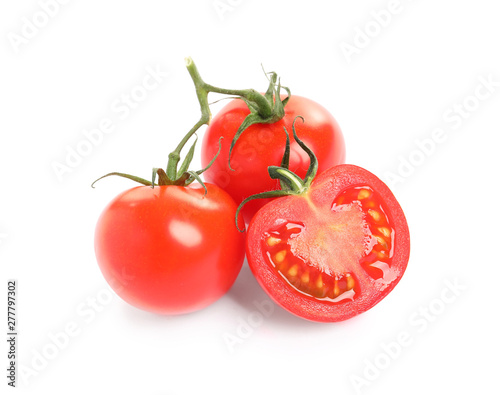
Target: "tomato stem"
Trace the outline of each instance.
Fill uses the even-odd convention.
[[[283,190],[273,190],[275,191],[270,191],[257,194],[250,196],[243,200],[236,210],[235,218],[235,222],[237,230],[241,232],[246,230],[239,228],[238,219],[239,214],[244,205],[250,201],[256,199],[273,198],[287,196],[296,194],[291,191]]]
[[[185,59],[186,66],[195,84],[196,92],[200,106],[201,116],[199,120],[184,137],[180,142],[174,151],[169,154],[169,158],[167,166],[167,175],[170,179],[174,180],[183,175],[178,173],[177,168],[180,158],[180,153],[187,142],[198,129],[205,124],[209,124],[211,117],[208,100],[208,91],[204,89],[203,85],[196,82],[196,81],[200,80],[199,73],[194,63],[190,57]],[[189,164],[188,162],[186,166],[181,166],[187,168]]]
[[[123,177],[153,188],[157,185],[175,185],[186,186],[195,181],[199,182],[205,187],[200,175],[211,166],[221,150],[221,143],[219,139],[219,150],[207,167],[197,171],[190,171],[189,166],[194,156],[194,152],[197,139],[193,143],[179,168],[182,150],[186,144],[201,126],[210,124],[211,114],[208,99],[208,93],[213,92],[228,95],[235,95],[245,101],[250,109],[250,113],[240,127],[231,144],[229,157],[231,155],[232,149],[238,138],[247,127],[255,123],[268,123],[275,122],[284,116],[284,108],[290,96],[290,90],[284,86],[289,95],[282,100],[280,94],[281,86],[275,72],[270,73],[268,91],[263,95],[253,89],[236,90],[220,88],[206,83],[202,79],[196,66],[192,59],[188,56],[185,60],[186,67],[193,81],[200,107],[201,117],[182,139],[174,150],[168,156],[166,171],[160,168],[154,168],[151,181],[127,174],[115,172],[107,174],[99,179],[112,175]],[[158,177],[158,184],[154,183]]]
[[[244,101],[248,106],[250,113],[241,124],[232,141],[230,146],[228,163],[231,170],[233,170],[230,163],[232,151],[236,142],[244,131],[251,125],[261,123],[275,123],[284,117],[285,113],[284,108],[291,95],[290,90],[286,87],[282,87],[275,72],[270,72],[268,89],[264,95],[253,89],[245,89],[241,90],[220,88],[206,83],[201,77],[196,66],[189,56],[186,60],[186,66],[195,85],[197,94],[202,108],[202,118],[199,125],[191,130],[174,152],[179,153],[185,143],[194,132],[198,128],[204,123],[209,123],[211,116],[207,97],[209,92],[236,96]],[[286,98],[281,99],[281,88],[285,89],[288,94]]]
[[[201,114],[200,120],[196,123],[180,142],[174,151],[170,153],[167,168],[167,175],[170,179],[174,179],[178,178],[177,166],[180,159],[180,153],[187,142],[198,129],[202,126],[210,123],[211,115],[208,99],[208,93],[212,92],[227,95],[235,95],[244,99],[250,105],[257,110],[258,116],[261,120],[273,116],[273,107],[269,100],[263,95],[253,89],[238,90],[219,88],[204,82],[192,58],[189,57],[185,59],[186,67],[193,81],[200,106]]]
[[[288,131],[284,128],[286,135],[286,145],[282,161],[280,166],[269,166],[268,171],[271,178],[278,179],[282,190],[290,190],[295,194],[299,194],[305,192],[309,187],[317,173],[318,167],[317,159],[313,151],[298,138],[296,132],[295,123],[299,117],[305,123],[303,116],[296,116],[292,124],[293,136],[299,145],[308,155],[310,159],[310,164],[308,170],[304,179],[302,179],[293,172],[289,170],[290,140]]]
[[[305,120],[302,116],[296,116],[292,124],[292,127],[294,138],[299,145],[308,155],[310,160],[310,164],[308,170],[304,179],[304,182],[307,187],[307,189],[315,177],[317,173],[318,169],[318,163],[317,158],[313,151],[301,140],[298,137],[296,133],[295,123],[299,117],[304,124]]]
[[[298,115],[294,120],[292,126],[293,134],[294,138],[302,149],[307,153],[310,159],[310,164],[306,175],[303,179],[289,169],[290,140],[288,131],[284,128],[287,137],[286,144],[281,166],[268,166],[268,172],[271,178],[279,180],[281,189],[277,190],[260,193],[249,197],[242,201],[237,210],[235,218],[237,229],[241,232],[245,231],[238,227],[238,214],[246,203],[254,199],[271,198],[293,195],[299,195],[307,192],[317,173],[318,167],[318,162],[314,153],[303,141],[299,139],[296,133],[295,123],[298,117],[304,122],[304,118]]]
[[[295,194],[299,194],[307,190],[307,187],[303,180],[293,172],[288,169],[277,166],[268,166],[268,173],[272,179],[276,179],[285,184],[283,189],[283,184],[281,184],[281,189],[293,192]]]
[[[111,176],[117,176],[121,177],[126,178],[139,183],[146,186],[154,186],[154,180],[152,184],[152,182],[139,177],[134,176],[124,173],[116,172],[112,172],[100,177],[100,178],[96,179],[91,185],[92,188],[94,188],[94,184],[98,181],[106,177]]]

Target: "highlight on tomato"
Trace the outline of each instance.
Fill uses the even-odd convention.
[[[331,322],[346,320],[370,309],[388,295],[400,280],[408,264],[410,247],[409,231],[403,211],[393,194],[383,182],[370,172],[360,167],[346,164],[333,167],[316,176],[317,162],[314,153],[298,138],[294,129],[294,138],[309,156],[311,165],[305,177],[301,178],[287,168],[287,158],[290,146],[288,140],[281,167],[269,166],[269,175],[280,182],[281,190],[264,193],[247,198],[239,207],[254,199],[272,197],[276,198],[259,210],[252,220],[247,231],[246,251],[249,266],[262,287],[275,302],[293,314],[312,321]]]

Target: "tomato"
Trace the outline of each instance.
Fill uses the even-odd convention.
[[[284,118],[272,124],[256,124],[247,128],[236,142],[231,157],[231,170],[228,165],[230,144],[242,122],[249,113],[249,109],[243,100],[235,99],[221,109],[212,120],[205,133],[202,148],[202,163],[205,167],[219,150],[219,137],[224,137],[220,154],[214,164],[204,174],[206,180],[219,186],[228,192],[237,203],[252,195],[265,191],[278,189],[279,183],[275,180],[270,179],[267,172],[268,166],[280,164],[286,139],[284,127],[291,131],[293,120],[299,115],[306,119],[297,132],[299,136],[314,152],[318,159],[320,172],[345,161],[345,146],[343,136],[335,119],[324,107],[313,101],[304,97],[292,95],[286,105]],[[309,158],[296,142],[292,142],[289,169],[303,178],[309,166]],[[247,224],[258,209],[265,205],[270,199],[250,201],[241,211]]]
[[[386,185],[370,172],[354,165],[339,165],[328,170],[316,177],[307,191],[301,194],[278,198],[264,206],[253,218],[248,229],[246,249],[249,266],[260,284],[273,300],[291,313],[312,321],[332,322],[345,320],[369,309],[382,300],[396,285],[402,277],[408,263],[410,246],[408,226],[403,212],[395,197]]]
[[[244,257],[245,235],[237,231],[235,224],[236,205],[228,194],[213,184],[206,183],[207,195],[200,184],[194,183],[187,186],[168,185],[155,187],[143,186],[130,189],[117,196],[104,210],[97,223],[95,234],[95,251],[98,263],[107,282],[122,299],[139,309],[162,314],[179,314],[192,312],[203,308],[214,302],[227,292],[234,282],[241,268]]]

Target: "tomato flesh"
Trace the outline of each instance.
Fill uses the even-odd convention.
[[[267,249],[266,254],[269,262],[280,275],[293,287],[306,295],[320,299],[330,299],[335,302],[338,302],[346,297],[345,292],[353,288],[352,279],[349,273],[332,272],[329,274],[323,271],[311,262],[292,252],[293,241],[303,232],[305,228],[303,224],[285,224],[277,230],[273,232],[266,233],[262,243],[267,244]],[[349,278],[349,287],[347,284]]]
[[[369,309],[386,296],[399,281],[405,270],[409,256],[409,236],[407,224],[400,206],[385,184],[368,171],[352,165],[339,165],[325,172],[316,178],[309,191],[302,195],[284,197],[270,203],[259,211],[249,226],[247,240],[247,255],[250,266],[265,291],[280,305],[294,314],[310,320],[330,322],[344,320]]]
[[[265,233],[262,242],[270,265],[292,286],[306,295],[334,303],[338,303],[353,300],[360,291],[357,272],[361,268],[375,279],[388,279],[393,251],[391,250],[394,231],[383,209],[380,197],[368,186],[348,188],[334,200],[330,213],[319,224],[315,222],[308,228],[302,223],[285,223],[273,231]],[[350,238],[348,243],[342,242],[346,235]],[[343,248],[337,248],[340,244]]]
[[[387,211],[381,197],[368,186],[347,189],[334,201],[334,206],[349,204],[357,202],[362,208],[371,237],[370,243],[371,247],[359,261],[362,268],[375,280],[381,279],[381,281],[391,281],[392,274],[390,270],[394,249],[393,241],[395,237],[395,231],[394,227],[386,213]]]

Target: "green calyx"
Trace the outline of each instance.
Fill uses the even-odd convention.
[[[193,157],[196,140],[191,147],[180,168],[175,172],[175,176],[173,179],[169,177],[166,171],[162,168],[153,168],[151,181],[135,176],[124,173],[114,172],[109,173],[95,180],[91,185],[94,189],[94,184],[98,181],[109,176],[118,176],[129,179],[143,185],[152,187],[169,185],[186,186],[195,181],[199,182],[205,189],[205,194],[207,193],[207,189],[200,175],[208,169],[214,162],[221,150],[221,144],[222,136],[219,141],[219,149],[217,153],[207,166],[203,170],[194,171],[188,170],[189,165]],[[171,157],[169,155],[169,162]],[[177,161],[178,164],[179,159]]]
[[[195,181],[199,182],[205,189],[205,194],[207,189],[200,175],[210,167],[220,153],[222,136],[219,142],[219,150],[206,168],[198,171],[190,171],[189,167],[193,158],[197,139],[193,143],[180,166],[181,152],[185,145],[201,126],[210,124],[211,114],[208,99],[208,93],[213,92],[228,95],[236,96],[245,101],[250,110],[250,114],[246,118],[238,130],[231,144],[229,158],[235,144],[239,137],[250,125],[258,123],[273,123],[283,118],[285,114],[284,108],[290,97],[290,89],[283,87],[289,95],[282,101],[280,95],[281,87],[276,72],[269,73],[269,86],[264,96],[253,89],[241,90],[235,90],[219,88],[206,83],[202,79],[192,59],[188,56],[185,60],[186,67],[193,81],[200,106],[201,116],[199,120],[183,138],[174,151],[169,154],[166,169],[154,168],[151,181],[124,173],[114,172],[104,175],[93,182],[92,186],[101,179],[110,176],[118,176],[129,179],[143,185],[152,187],[166,185],[173,185],[186,186]]]
[[[207,97],[208,93],[195,82],[196,92],[200,106],[201,114],[200,119],[183,138],[174,151],[171,152],[168,157],[168,162],[165,170],[161,168],[153,168],[152,177],[151,181],[128,174],[116,172],[109,173],[99,178],[91,184],[92,188],[96,182],[103,178],[114,175],[129,179],[143,185],[152,187],[170,185],[186,186],[197,180],[205,189],[205,194],[207,193],[207,189],[200,175],[204,172],[209,169],[219,154],[221,149],[221,144],[222,136],[219,140],[219,149],[217,153],[207,166],[203,170],[194,171],[188,170],[194,156],[195,147],[197,142],[197,137],[179,167],[179,163],[181,158],[181,151],[189,140],[197,131],[202,126],[210,123],[211,115]],[[197,74],[196,67],[190,58],[186,58],[186,66],[190,74]]]
[[[259,199],[280,197],[294,195],[300,195],[306,192],[309,188],[317,173],[318,167],[317,159],[313,151],[305,145],[305,143],[298,138],[295,127],[295,123],[298,117],[304,122],[304,118],[298,115],[294,120],[292,127],[294,139],[299,145],[308,155],[310,159],[310,165],[304,179],[301,178],[289,169],[290,143],[289,132],[284,128],[286,135],[286,145],[282,161],[280,166],[268,166],[268,172],[271,178],[279,180],[280,184],[280,189],[261,193],[250,196],[241,202],[236,212],[235,219],[236,227],[240,232],[244,232],[244,229],[240,229],[238,225],[238,217],[239,213],[245,204],[252,200]]]
[[[235,96],[245,102],[251,112],[244,120],[238,129],[231,143],[229,153],[229,168],[232,170],[230,162],[233,149],[237,141],[243,132],[250,126],[254,124],[267,124],[274,123],[282,119],[285,114],[285,106],[291,96],[290,89],[282,86],[275,72],[266,73],[268,76],[269,83],[266,93],[262,94],[253,89],[238,90],[219,88],[204,82],[191,58],[186,58],[187,67],[196,88],[197,94],[206,100],[209,92]],[[281,100],[281,92],[282,87],[287,92],[287,97]]]

